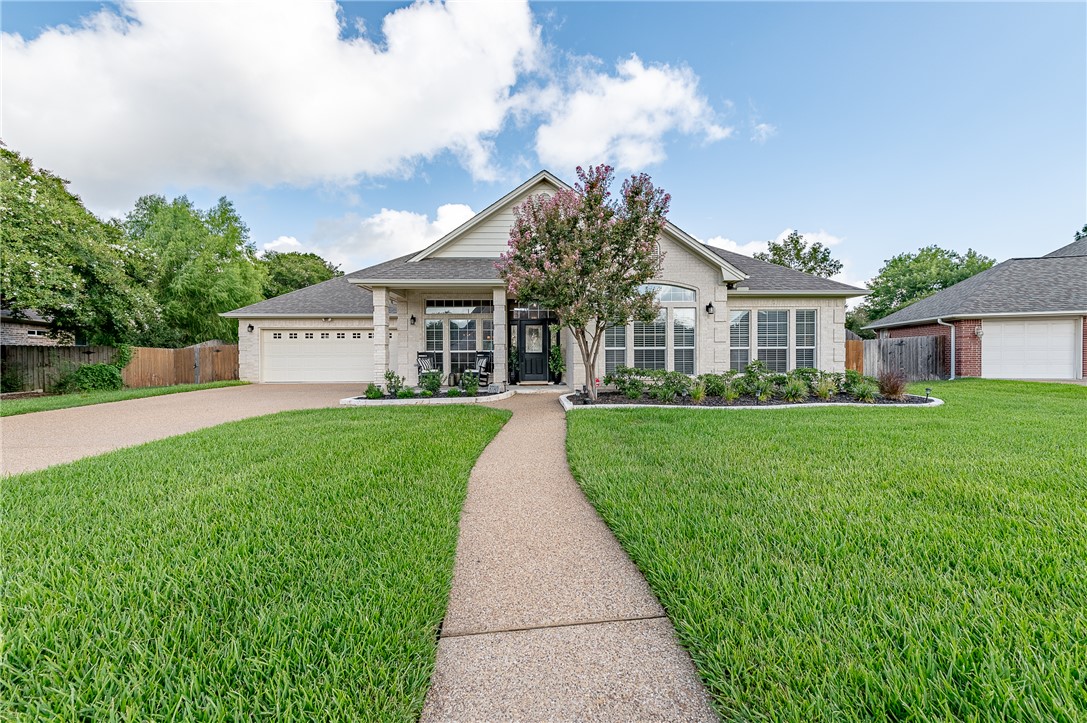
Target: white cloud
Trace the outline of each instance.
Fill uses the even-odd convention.
[[[402,174],[416,161],[451,150],[479,181],[496,177],[491,141],[509,117],[518,75],[537,66],[541,48],[538,29],[525,2],[420,3],[392,12],[383,21],[384,44],[379,47],[364,37],[345,38],[335,2],[275,3],[195,3],[191,2],[124,3],[119,13],[104,8],[77,28],[52,28],[31,41],[6,33],[2,37],[2,133],[6,144],[73,181],[73,189],[96,207],[126,207],[136,195],[168,187],[179,188],[350,182],[361,175]]]
[[[728,238],[719,236],[716,236],[703,241],[708,245],[742,254],[748,256],[752,256],[756,253],[768,251],[768,242],[764,241],[754,241],[746,243],[740,243]]]
[[[717,123],[715,111],[699,90],[699,79],[690,68],[658,64],[646,65],[635,55],[617,65],[615,74],[582,69],[574,74],[569,92],[550,98],[551,106],[544,109],[546,119],[536,132],[536,151],[542,162],[557,169],[608,161],[623,169],[638,170],[666,159],[664,144],[666,135],[676,132],[713,142],[729,137],[733,129]]]
[[[311,251],[336,264],[347,273],[361,268],[420,250],[459,226],[475,214],[470,207],[463,204],[444,204],[437,209],[433,221],[428,215],[402,210],[385,209],[365,218],[352,213],[336,219],[326,219],[318,222],[310,239],[302,248],[291,248],[295,250]]]
[[[774,125],[766,123],[758,123],[753,126],[750,140],[757,143],[762,144],[777,133],[777,129]]]
[[[281,252],[294,252],[301,251],[303,245],[297,238],[290,236],[280,236],[272,241],[264,244],[262,248],[264,252],[272,251]]]

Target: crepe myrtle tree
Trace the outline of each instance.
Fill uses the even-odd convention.
[[[634,175],[623,182],[619,199],[612,199],[610,188],[615,173],[607,164],[587,169],[577,168],[578,182],[572,190],[561,189],[553,195],[536,195],[528,198],[514,209],[514,222],[510,232],[509,247],[496,264],[510,294],[522,303],[536,303],[555,312],[563,326],[571,330],[585,367],[586,392],[595,400],[594,370],[606,327],[625,324],[633,319],[651,323],[660,309],[654,294],[642,287],[660,274],[662,256],[657,253],[657,240],[665,225],[671,196],[653,184],[647,174]]]

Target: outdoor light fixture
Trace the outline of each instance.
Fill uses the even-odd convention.
[[[929,398],[929,396],[932,390],[931,388],[927,388],[925,389],[926,395],[926,402]]]
[[[324,322],[331,322],[333,318],[329,317],[325,317],[321,320]]]
[[[254,331],[254,325],[250,324],[247,326],[247,330],[250,334],[251,333]]]
[[[411,325],[415,325],[417,320],[415,315],[411,315],[410,318],[410,323]]]
[[[715,308],[711,301],[711,303],[706,304],[705,309],[707,314],[712,315],[715,313]]]

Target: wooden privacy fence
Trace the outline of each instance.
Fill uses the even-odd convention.
[[[864,373],[864,345],[863,340],[858,340],[849,339],[845,342],[846,348],[846,369]]]
[[[179,349],[132,347],[132,361],[121,371],[125,386],[134,388],[208,382],[238,379],[238,345],[198,345]],[[21,373],[24,389],[50,389],[62,375],[88,363],[112,363],[116,357],[116,348],[105,346],[5,346],[0,347],[5,374]]]
[[[863,341],[863,373],[872,376],[878,376],[887,371],[899,371],[910,381],[942,378],[947,373],[943,362],[946,338],[937,336],[923,336],[917,337],[872,339]]]

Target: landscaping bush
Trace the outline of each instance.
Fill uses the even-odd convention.
[[[905,397],[907,381],[905,377],[901,372],[893,370],[881,372],[878,382],[879,393],[886,397],[894,399],[900,399]]]
[[[736,379],[730,379],[727,383],[720,397],[727,403],[735,402],[740,397],[740,380]]]
[[[385,395],[380,388],[373,383],[369,383],[363,395],[368,399],[379,399]]]
[[[704,374],[699,377],[699,381],[704,385],[705,391],[708,396],[720,397],[724,396],[725,390],[734,374],[733,371],[725,374]]]
[[[442,374],[438,371],[431,371],[420,374],[420,386],[432,396],[436,395],[440,391],[442,380]]]
[[[386,391],[393,396],[398,396],[400,392],[404,387],[405,378],[400,376],[393,370],[388,370],[384,373],[384,377],[386,384]]]
[[[479,388],[479,378],[474,374],[464,375],[462,384],[465,395],[473,397],[477,395]]]
[[[774,387],[773,381],[769,378],[764,377],[755,381],[751,392],[759,402],[768,402],[772,398]]]
[[[800,379],[806,386],[810,394],[813,393],[816,385],[824,373],[814,368],[803,368],[797,368],[788,373],[789,379]]]
[[[761,380],[765,377],[766,373],[765,364],[759,360],[754,360],[747,364],[744,370],[738,379],[740,393],[756,394],[756,388]]]
[[[434,392],[428,389],[424,389],[420,392],[420,396],[424,398],[430,398],[434,396]]]
[[[457,387],[450,387],[447,392],[447,396],[452,397],[462,397],[462,391]]]
[[[396,398],[406,399],[415,397],[415,393],[412,389],[408,388],[400,388],[396,393]]]
[[[653,370],[643,372],[649,376],[649,386],[648,393],[650,397],[662,402],[669,403],[680,397],[689,396],[693,382],[689,376],[681,372],[670,372],[662,370]]]
[[[808,398],[809,394],[809,388],[807,383],[803,378],[797,377],[789,379],[782,388],[781,396],[786,402],[797,403],[802,402]]]
[[[868,381],[863,381],[855,386],[852,392],[853,396],[859,401],[867,403],[871,403],[875,401],[875,397],[877,392],[877,386]]]
[[[696,404],[701,404],[705,399],[707,395],[706,385],[704,381],[700,380],[691,385],[690,397],[691,401]]]
[[[119,390],[123,388],[123,382],[120,369],[112,364],[95,363],[82,365],[74,373],[75,384],[80,391]]]
[[[646,389],[646,383],[642,377],[642,371],[627,367],[619,367],[613,372],[605,376],[604,383],[615,387],[617,391],[632,400],[640,398]]]
[[[0,372],[0,392],[6,393],[23,391],[23,370],[21,365],[13,363],[7,363]]]
[[[813,390],[813,394],[818,398],[825,401],[829,399],[836,391],[836,386],[834,381],[829,374],[818,379]]]

